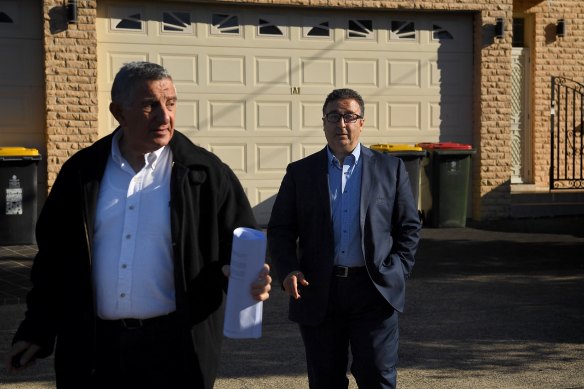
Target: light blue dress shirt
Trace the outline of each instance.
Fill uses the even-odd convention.
[[[360,157],[362,145],[358,144],[351,154],[344,158],[342,167],[339,161],[327,146],[329,191],[334,235],[334,261],[335,265],[354,267],[359,266],[364,266],[364,259],[361,246],[360,215],[360,200],[362,165]]]

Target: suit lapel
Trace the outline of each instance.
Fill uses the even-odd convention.
[[[332,214],[331,209],[329,188],[328,169],[328,159],[327,155],[326,146],[320,153],[315,170],[317,174],[317,183],[318,199],[319,203],[325,205],[323,208],[326,211],[324,216],[326,222],[327,220],[332,226]]]
[[[376,162],[376,159],[374,155],[369,149],[362,145],[361,147],[362,169],[362,175],[360,199],[360,221],[361,231],[363,231],[367,209],[370,203],[372,183],[374,179],[373,174],[375,170],[374,166]]]

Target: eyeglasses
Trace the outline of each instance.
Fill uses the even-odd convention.
[[[330,112],[324,116],[328,122],[333,123],[338,123],[341,119],[342,118],[343,119],[345,123],[353,123],[357,121],[359,119],[363,119],[363,116],[357,114],[351,113],[342,114],[335,112]]]

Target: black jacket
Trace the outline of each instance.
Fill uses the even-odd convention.
[[[27,312],[13,340],[29,341],[42,346],[38,357],[46,357],[55,351],[55,369],[58,388],[81,388],[93,370],[95,343],[95,309],[90,270],[94,221],[99,188],[110,152],[113,133],[79,152],[64,163],[39,216],[36,229],[38,249],[31,272],[32,288],[27,297]],[[176,130],[169,144],[173,155],[171,182],[171,226],[175,268],[177,311],[182,319],[185,344],[193,347],[185,352],[187,360],[201,378],[201,388],[212,388],[217,372],[222,335],[226,278],[222,275],[221,266],[229,263],[234,229],[238,227],[257,227],[248,199],[233,172],[213,154],[195,145]]]

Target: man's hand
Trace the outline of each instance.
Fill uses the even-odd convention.
[[[251,293],[253,298],[258,301],[264,301],[269,299],[269,293],[271,289],[271,285],[272,279],[269,274],[270,268],[268,264],[264,264],[262,269],[259,274],[257,279],[251,284]],[[223,274],[228,278],[230,274],[230,266],[225,264],[222,268]]]
[[[269,274],[270,268],[268,264],[264,264],[262,270],[261,270],[257,280],[252,283],[251,288],[251,293],[255,300],[260,301],[266,301],[269,297],[269,293],[271,289],[271,285],[272,279]]]
[[[35,355],[40,350],[40,346],[29,342],[23,341],[19,341],[14,344],[12,348],[5,356],[4,362],[6,370],[9,372],[13,372],[21,370],[33,364],[36,360]]]
[[[285,278],[283,282],[283,287],[287,294],[291,296],[295,299],[299,299],[301,296],[299,293],[299,285],[304,286],[308,286],[309,284],[307,280],[305,279],[304,274],[300,271],[291,271]]]

